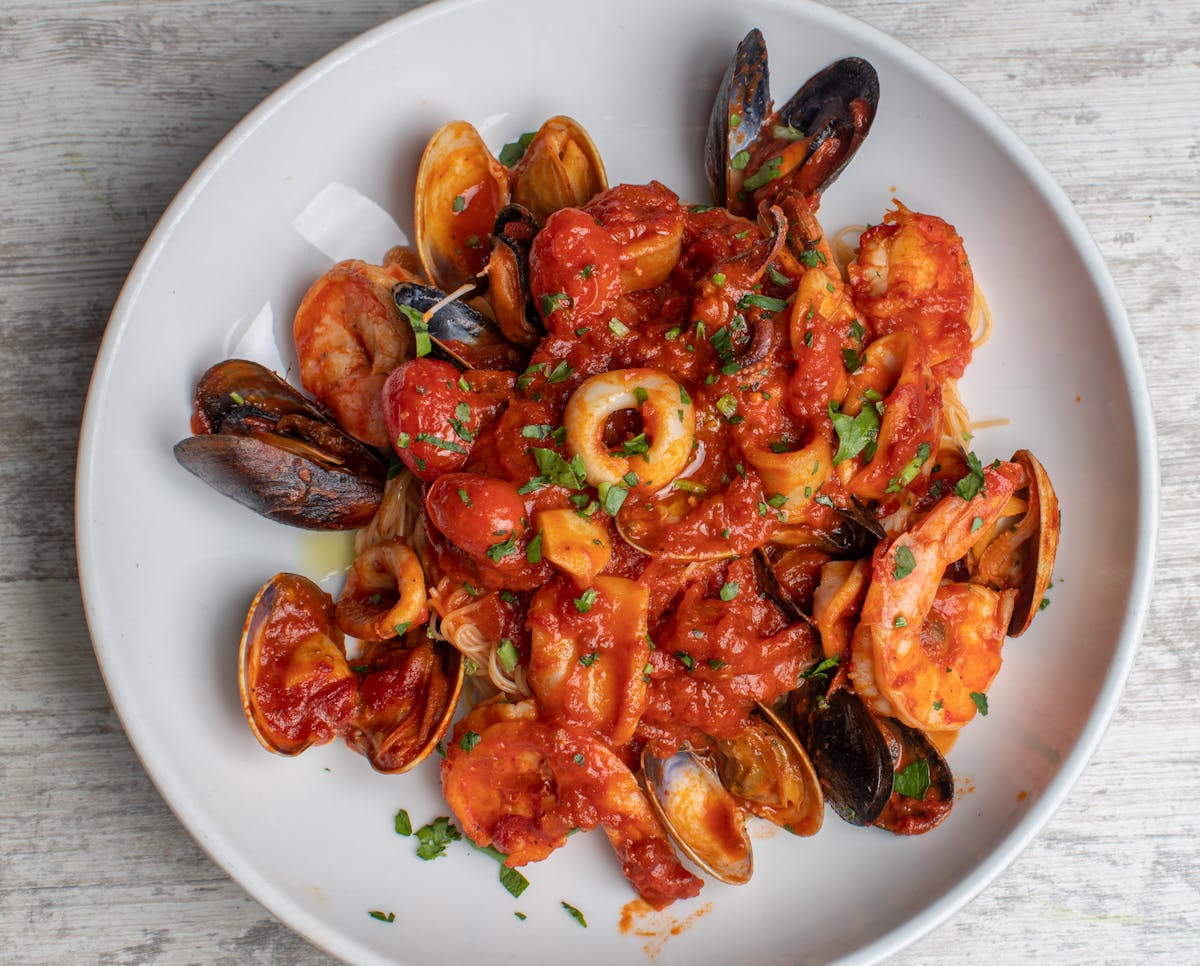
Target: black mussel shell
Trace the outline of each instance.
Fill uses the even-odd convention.
[[[728,176],[732,159],[743,151],[748,151],[757,138],[769,116],[771,105],[767,51],[762,33],[756,28],[750,31],[740,43],[720,85],[710,117],[705,146],[705,162],[707,175],[715,204],[729,206],[740,185],[730,185]],[[730,123],[736,116],[737,124]]]
[[[875,717],[850,688],[839,688],[825,696],[823,682],[808,678],[792,694],[792,709],[795,729],[815,768],[826,798],[840,817],[851,824],[863,826],[874,824],[892,796],[894,777],[892,750]]]
[[[810,139],[807,156],[802,165],[803,177],[794,186],[805,193],[822,191],[834,181],[855,153],[872,125],[879,102],[879,84],[877,72],[867,60],[849,56],[832,64],[808,80],[779,111],[778,124],[791,127]]]
[[[501,334],[494,322],[467,304],[456,299],[442,306],[428,321],[428,333],[434,346],[434,354],[464,369],[501,369],[517,371],[523,368],[524,353]],[[446,298],[446,293],[434,287],[410,282],[402,282],[393,287],[393,298],[398,308],[414,310],[423,314]]]

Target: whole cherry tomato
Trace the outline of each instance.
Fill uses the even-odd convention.
[[[524,563],[528,522],[525,505],[515,486],[509,482],[473,473],[448,473],[438,477],[429,487],[426,497],[426,508],[432,522],[453,545],[478,561],[504,567],[511,561]]]
[[[466,383],[458,369],[449,363],[427,358],[419,358],[404,363],[391,373],[382,390],[383,410],[392,446],[403,462],[423,481],[432,481],[442,474],[460,468],[467,460],[485,415],[482,406],[474,405],[471,393],[463,388]]]

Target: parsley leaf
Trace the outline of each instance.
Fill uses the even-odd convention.
[[[967,454],[968,474],[959,481],[954,491],[960,498],[969,501],[985,489],[985,483],[982,466],[979,459],[972,451]]]
[[[895,555],[894,578],[898,580],[903,579],[913,572],[916,565],[915,557],[911,549],[908,546],[902,545],[896,549]]]
[[[970,696],[977,708],[981,716],[988,716],[988,702],[986,694],[978,692],[970,692]]]
[[[873,406],[863,406],[858,415],[853,417],[840,412],[840,406],[831,400],[828,405],[828,413],[839,439],[839,446],[833,460],[835,465],[862,453],[865,460],[870,460],[875,452],[880,424],[878,413]]]
[[[511,168],[523,157],[529,145],[535,136],[536,132],[525,132],[516,141],[507,143],[501,149],[498,159],[504,166]]]
[[[449,842],[459,840],[463,837],[461,833],[448,817],[439,817],[416,832],[419,843],[416,854],[422,859],[428,861],[443,855]]]
[[[930,775],[929,764],[926,758],[913,762],[895,774],[893,790],[899,794],[909,798],[923,800],[930,785]]]

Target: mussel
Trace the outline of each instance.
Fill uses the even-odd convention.
[[[879,86],[877,74],[868,61],[853,57],[838,60],[808,80],[779,110],[771,114],[767,50],[761,33],[755,28],[741,41],[719,88],[710,118],[705,148],[706,169],[715,201],[740,214],[753,211],[759,201],[772,196],[785,186],[806,196],[816,196],[836,179],[868,133],[878,106]]]
[[[924,733],[892,719],[875,716],[851,688],[837,685],[827,690],[824,674],[804,679],[790,697],[793,725],[802,745],[807,749],[827,800],[842,819],[858,826],[876,825],[898,834],[917,834],[936,826],[948,815],[954,800],[954,778],[944,757]]]
[[[540,225],[529,210],[513,203],[501,210],[494,225],[492,253],[487,266],[488,297],[499,329],[510,342],[527,347],[533,347],[545,333],[543,321],[531,295],[529,262],[533,239],[540,230]]]
[[[803,837],[817,833],[822,823],[825,803],[814,767],[791,729],[769,707],[756,706],[742,733],[732,738],[712,739],[706,749],[685,748],[666,758],[656,757],[648,747],[642,754],[642,769],[650,801],[678,848],[703,870],[723,882],[738,884],[748,881],[753,871],[753,852],[744,814],[750,812]]]
[[[180,441],[174,448],[175,459],[185,468],[221,492],[263,516],[298,527],[321,530],[358,528],[369,522],[382,497],[386,466],[373,452],[344,433],[326,413],[265,367],[249,361],[234,359],[215,364],[201,378],[195,390],[192,429],[197,435]]]
[[[345,637],[336,620],[333,599],[304,576],[282,573],[267,582],[253,600],[243,630],[239,652],[239,685],[244,713],[257,740],[270,751],[291,756],[341,735],[349,746],[365,755],[377,771],[405,772],[427,757],[449,727],[461,689],[464,669],[461,654],[445,642],[428,640],[424,635],[367,644],[363,654],[351,663],[346,656]]]
[[[440,305],[424,324],[430,340],[432,354],[464,369],[491,369],[519,371],[523,368],[526,356],[522,349],[505,338],[494,322],[465,302],[457,299],[447,300],[446,294],[436,288],[412,282],[400,282],[393,289],[393,297],[398,308],[424,314]]]

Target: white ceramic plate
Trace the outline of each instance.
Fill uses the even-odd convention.
[[[366,34],[307,70],[253,112],[209,157],[180,193],[145,246],[113,313],[93,378],[81,440],[77,503],[79,563],[91,633],[114,704],[148,772],[191,833],[245,888],[291,926],[336,955],[359,962],[613,963],[658,952],[657,963],[803,963],[883,956],[928,930],[986,885],[1036,833],[1080,774],[1117,702],[1145,611],[1153,552],[1157,486],[1150,411],[1131,333],[1095,246],[1049,176],[994,115],[948,76],[872,28],[817,6],[764,0],[610,0],[606,4],[483,0],[426,7]],[[175,465],[171,446],[187,433],[191,387],[208,364],[235,353],[290,366],[290,318],[306,286],[338,257],[379,258],[411,222],[411,193],[420,149],[434,128],[454,116],[474,121],[495,149],[554,113],[571,113],[593,133],[615,182],[661,179],[687,199],[705,200],[700,147],[714,89],[735,44],[752,25],[766,33],[777,101],[837,56],[864,55],[878,67],[881,109],[870,138],[822,204],[826,226],[878,221],[894,193],[911,207],[941,214],[958,226],[995,314],[996,335],[976,356],[962,387],[975,418],[1010,417],[1011,425],[981,432],[972,445],[986,461],[1028,446],[1045,461],[1066,509],[1052,605],[1027,636],[1009,643],[988,716],[968,728],[949,759],[965,788],[949,821],[932,834],[907,840],[829,820],[815,840],[761,832],[755,880],[742,889],[708,883],[699,899],[635,922],[635,930],[663,934],[680,921],[692,926],[665,942],[619,930],[622,907],[632,896],[600,832],[576,837],[549,861],[526,869],[532,886],[516,901],[499,886],[493,861],[458,842],[447,857],[426,863],[390,827],[397,808],[406,808],[417,825],[445,812],[433,762],[404,777],[381,777],[340,744],[288,760],[263,753],[242,720],[234,660],[242,618],[254,591],[270,574],[291,569],[326,578],[342,537],[312,537],[268,522],[224,499]],[[561,909],[561,899],[585,912],[586,932]],[[368,917],[371,909],[396,912],[392,925]]]

